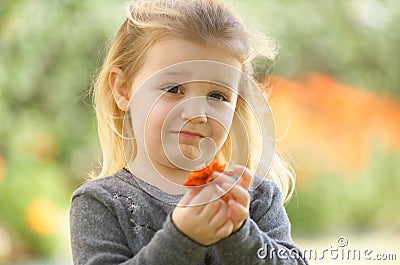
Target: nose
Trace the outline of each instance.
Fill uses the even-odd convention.
[[[181,119],[185,121],[189,121],[195,123],[206,123],[208,119],[206,111],[207,107],[206,97],[195,97],[187,100],[181,103],[182,104],[181,109]]]

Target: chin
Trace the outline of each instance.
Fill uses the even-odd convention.
[[[180,147],[180,151],[184,157],[191,160],[195,160],[200,158],[201,157],[201,153],[199,149],[193,146],[189,145],[181,145]]]

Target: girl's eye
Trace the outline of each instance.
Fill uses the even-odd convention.
[[[215,93],[210,94],[208,97],[214,100],[221,101],[228,101],[227,97],[224,95],[218,92],[213,92]]]
[[[168,93],[180,94],[182,93],[182,89],[177,85],[169,85],[171,86],[167,86],[162,89],[163,90]]]

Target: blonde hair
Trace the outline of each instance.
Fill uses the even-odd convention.
[[[273,40],[262,35],[253,33],[246,29],[242,20],[229,8],[220,2],[212,0],[158,0],[150,1],[133,2],[127,6],[126,12],[127,18],[120,27],[112,44],[101,71],[94,84],[94,104],[98,121],[98,132],[101,145],[103,159],[100,173],[92,176],[92,178],[104,177],[115,173],[122,168],[128,166],[124,155],[123,138],[123,131],[124,112],[118,108],[109,85],[109,74],[112,68],[119,67],[128,77],[132,78],[143,62],[143,58],[148,49],[157,42],[165,38],[181,38],[218,46],[224,49],[243,65],[242,71],[249,76],[253,76],[252,60],[257,56],[262,56],[272,60],[276,53],[276,46]],[[259,176],[270,178],[280,186],[284,198],[289,199],[293,192],[295,179],[293,171],[275,150],[271,167],[269,162],[260,160],[262,141],[271,139],[257,137],[254,126],[263,126],[263,120],[258,124],[249,106],[259,110],[259,113],[266,112],[262,102],[250,91],[245,91],[247,103],[239,97],[236,108],[236,112],[240,117],[249,139],[249,145],[248,156],[244,165]],[[230,156],[232,150],[230,141],[235,142],[235,139],[228,139],[216,156],[218,161],[226,161]],[[230,138],[237,138],[233,132]],[[235,120],[231,131],[234,132]]]

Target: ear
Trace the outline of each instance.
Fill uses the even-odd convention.
[[[109,74],[109,85],[113,94],[116,103],[119,108],[123,111],[127,111],[130,99],[129,91],[130,89],[125,75],[121,69],[114,67],[116,68],[112,68]]]

